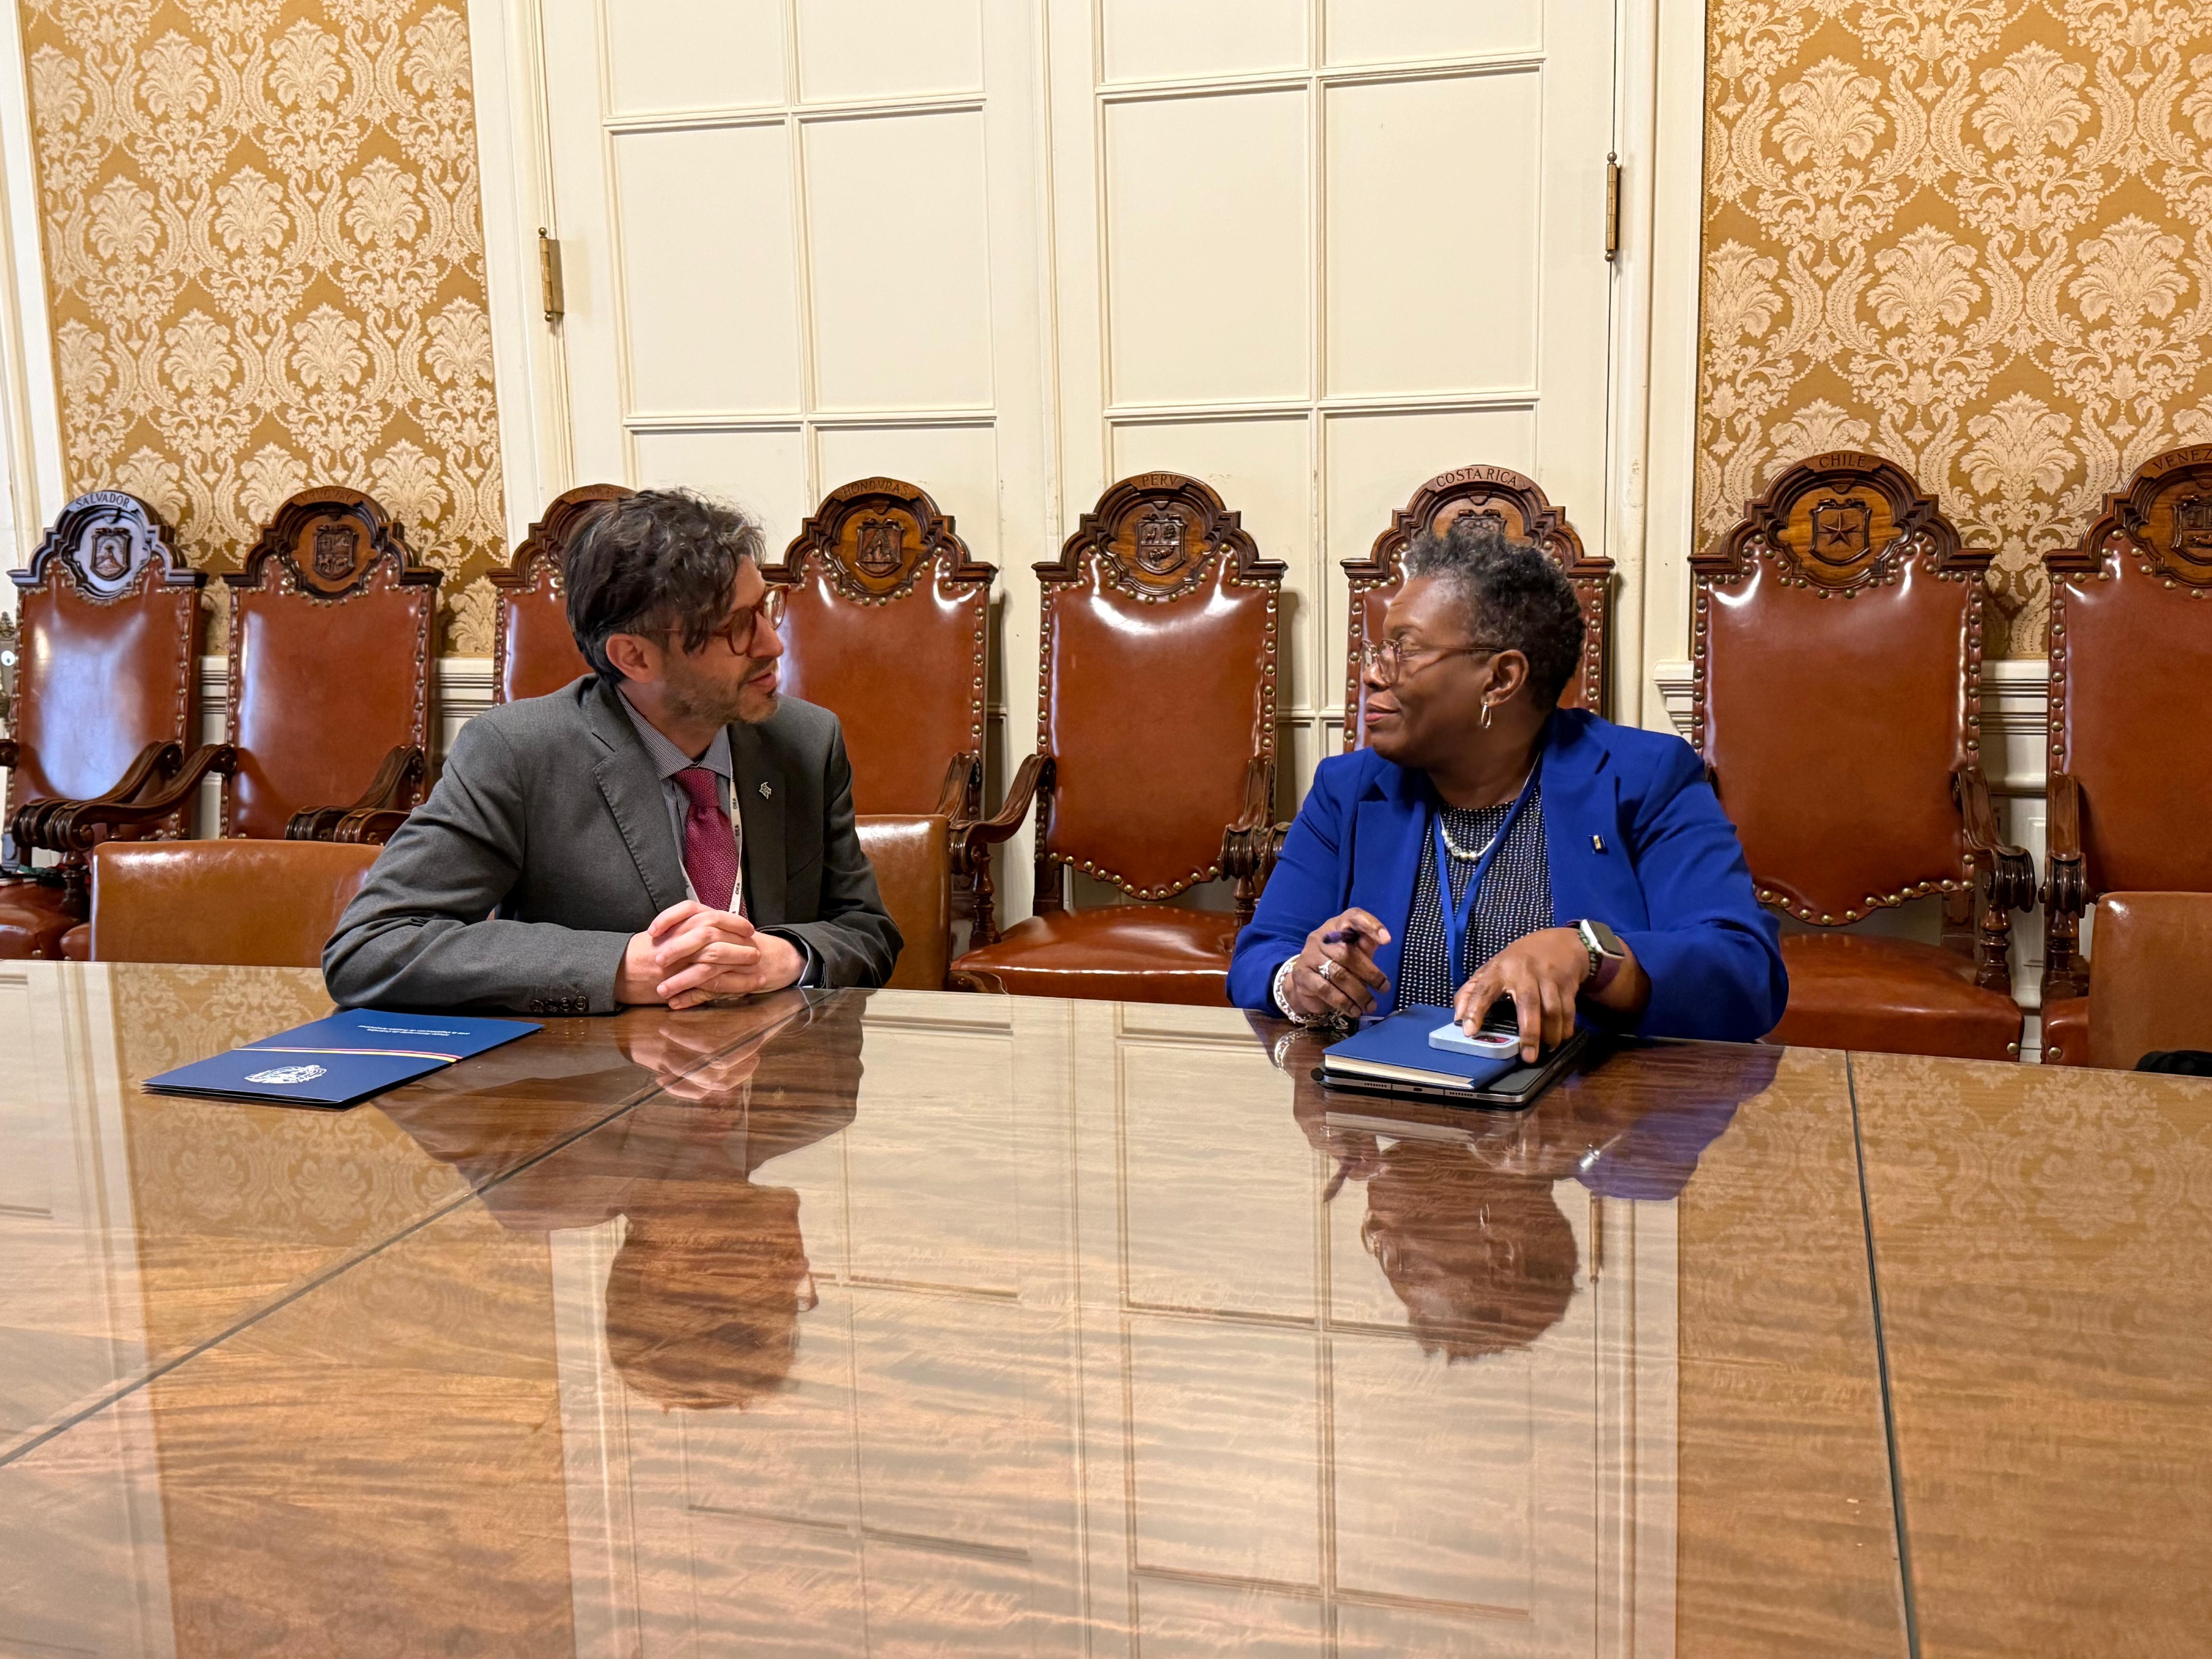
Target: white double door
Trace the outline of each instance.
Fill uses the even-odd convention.
[[[1595,548],[1605,548],[1610,269],[1605,257],[1605,166],[1613,124],[1613,9],[1576,0],[551,0],[542,15],[554,216],[565,260],[564,357],[573,482],[687,483],[734,497],[762,514],[778,548],[825,490],[852,478],[889,474],[927,487],[976,553],[1001,568],[995,763],[1033,744],[1036,560],[1048,558],[1108,482],[1155,467],[1205,477],[1290,572],[1283,699],[1289,807],[1341,734],[1343,558],[1362,553],[1425,477],[1476,461],[1533,474]],[[1027,873],[1014,859],[1009,915],[1025,915]]]

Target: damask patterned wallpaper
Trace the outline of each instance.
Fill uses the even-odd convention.
[[[1867,447],[1904,464],[1937,497],[1969,544],[1996,550],[1993,592],[2008,625],[1991,653],[2029,656],[2043,651],[2048,607],[2039,556],[2074,540],[2138,464],[2166,447],[2212,440],[2212,6],[2204,0],[1711,0],[1708,49],[1705,210],[1697,514],[1700,542],[1720,534],[1771,475],[1810,453]]]
[[[418,553],[447,570],[448,650],[489,653],[489,589],[479,576],[502,552],[503,514],[465,24],[457,0],[21,0],[70,489],[129,489],[167,514],[195,564],[230,569],[278,502],[310,484],[344,483],[372,491],[402,522]]]

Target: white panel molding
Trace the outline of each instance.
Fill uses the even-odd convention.
[[[861,428],[878,427],[926,428],[992,427],[997,417],[993,407],[918,409],[854,407],[817,411],[803,416],[788,410],[732,411],[684,411],[632,414],[624,417],[623,426],[630,432],[799,431],[806,428]]]
[[[1522,52],[1419,59],[1407,62],[1337,65],[1250,73],[1100,82],[1098,95],[1103,103],[1118,103],[1190,97],[1223,96],[1260,92],[1304,90],[1315,85],[1325,88],[1447,79],[1541,70],[1547,60],[1543,55]]]
[[[848,100],[796,100],[791,106],[767,105],[675,110],[609,115],[602,125],[611,135],[782,125],[789,119],[801,123],[956,112],[981,113],[987,103],[980,92]]]
[[[1614,623],[1616,712],[1622,720],[1662,730],[1674,713],[1671,697],[1654,702],[1646,690],[1657,681],[1663,693],[1670,669],[1690,647],[1689,557],[1695,546],[1698,316],[1702,272],[1705,0],[1623,0],[1622,258],[1637,280],[1636,309],[1624,324],[1618,388],[1633,380],[1641,392],[1616,405],[1614,476],[1620,484],[1622,585]],[[1635,547],[1635,562],[1622,558],[1622,549]]]
[[[1310,399],[1200,400],[1146,404],[1116,403],[1106,406],[1103,416],[1110,424],[1206,420],[1263,419],[1306,416],[1452,413],[1475,410],[1534,409],[1538,393],[1530,387],[1486,391],[1396,394],[1328,394]]]
[[[510,543],[523,540],[546,502],[574,483],[561,326],[544,319],[538,243],[540,227],[558,237],[550,182],[538,0],[468,0],[468,22],[477,129],[488,312],[492,335],[505,518]]]

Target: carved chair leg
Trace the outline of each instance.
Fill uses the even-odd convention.
[[[971,872],[974,918],[969,943],[970,950],[998,942],[1000,936],[995,926],[994,915],[994,890],[988,855]]]
[[[2001,904],[1984,905],[1978,930],[1976,983],[1981,988],[2011,994],[2012,985],[2010,959],[2010,913]]]
[[[62,883],[62,907],[66,914],[81,921],[89,918],[89,858],[82,854],[65,854],[61,864]]]
[[[2048,919],[2043,988],[2044,1001],[2077,998],[2087,994],[2087,975],[2079,954],[2080,917],[2069,912],[2053,911]]]

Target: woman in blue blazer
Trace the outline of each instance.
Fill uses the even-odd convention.
[[[1738,840],[1689,744],[1556,706],[1579,660],[1583,628],[1571,584],[1539,550],[1507,539],[1495,519],[1467,515],[1417,539],[1362,673],[1369,749],[1323,761],[1251,921],[1238,935],[1228,983],[1232,1003],[1313,1024],[1419,1004],[1448,1005],[1472,1032],[1496,1001],[1511,1002],[1528,1057],[1570,1035],[1577,1019],[1644,1035],[1752,1041],[1778,1022],[1788,994],[1777,921],[1759,905]]]

